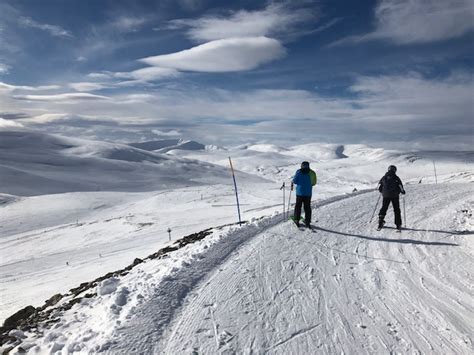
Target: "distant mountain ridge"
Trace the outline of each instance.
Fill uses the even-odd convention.
[[[165,140],[149,141],[137,143],[133,143],[127,144],[133,147],[149,151],[152,151],[160,153],[165,153],[171,150],[205,150],[205,145],[194,141],[179,139],[167,139]]]
[[[165,139],[167,140],[162,140],[150,141],[135,143],[129,143],[130,146],[149,151],[152,151],[157,150],[171,146],[174,146],[179,144],[181,140],[179,139]]]
[[[170,145],[159,151],[149,151],[125,144],[103,142],[58,136],[39,132],[22,130],[23,131],[0,131],[0,172],[1,180],[0,193],[25,196],[81,191],[125,191],[129,192],[150,191],[206,184],[230,183],[228,168],[206,162],[193,160],[163,153],[172,149],[188,149],[195,150],[202,147],[197,142],[179,141],[177,145]],[[259,177],[242,174],[251,181],[263,181]],[[148,148],[160,146],[157,142],[153,145],[148,141]],[[177,143],[173,139],[166,144]]]

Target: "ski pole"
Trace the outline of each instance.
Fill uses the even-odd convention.
[[[404,221],[405,229],[407,225],[406,220],[406,211],[405,200],[405,196],[403,196],[403,203],[404,217]]]
[[[369,223],[369,225],[372,221],[378,206],[380,199],[381,195],[380,193],[376,203],[375,207],[370,220]]]
[[[284,181],[280,189],[281,190],[283,190],[283,220],[285,220],[285,214],[286,208],[285,204],[286,200],[285,191],[285,183]]]
[[[294,188],[290,187],[290,191],[289,196],[288,203],[287,218],[289,218],[290,211],[291,197],[291,196],[293,189]]]

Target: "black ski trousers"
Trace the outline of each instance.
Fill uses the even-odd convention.
[[[391,202],[393,207],[395,219],[395,225],[397,226],[401,226],[402,224],[400,207],[399,198],[398,196],[393,198],[387,197],[383,197],[382,208],[380,209],[379,216],[379,220],[384,220],[387,211],[390,204]]]
[[[296,195],[296,201],[294,213],[294,217],[295,221],[299,222],[301,215],[302,204],[303,206],[304,204],[305,220],[305,224],[310,224],[311,222],[311,196],[300,196]]]

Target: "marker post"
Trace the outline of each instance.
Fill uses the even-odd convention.
[[[231,169],[234,185],[236,198],[237,204],[238,214],[239,222],[239,226],[242,222],[241,221],[240,206],[239,202],[237,186],[236,182],[235,175],[231,159],[229,156],[229,161]]]

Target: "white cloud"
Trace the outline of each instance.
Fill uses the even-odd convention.
[[[77,83],[72,83],[68,84],[68,86],[77,91],[84,92],[100,90],[109,87],[105,85],[100,83],[90,82],[75,82]]]
[[[156,99],[156,95],[146,94],[128,94],[126,95],[121,97],[118,103],[116,104],[124,105],[137,104],[146,103]]]
[[[17,24],[17,20],[20,15],[19,11],[8,2],[6,1],[0,1],[0,54],[9,56],[14,55],[20,51],[24,50],[24,42],[22,36],[16,30]]]
[[[31,123],[37,125],[47,124],[57,122],[66,123],[70,122],[73,123],[79,120],[84,121],[88,121],[93,124],[99,121],[104,121],[101,117],[85,115],[65,113],[46,113],[20,120],[23,122],[26,123]]]
[[[160,136],[171,137],[180,136],[181,134],[180,132],[176,130],[164,131],[159,130],[155,129],[151,131],[153,132],[151,133],[157,134],[155,135]]]
[[[113,20],[108,23],[109,27],[116,31],[127,33],[132,32],[136,32],[141,27],[150,21],[150,18],[143,16],[137,16],[121,15],[113,18]]]
[[[113,78],[113,72],[103,71],[105,72],[101,72],[97,73],[97,72],[87,74],[87,77],[94,79],[105,80]]]
[[[427,125],[426,130],[438,126],[450,126],[452,121],[467,128],[472,118],[473,111],[472,94],[474,90],[473,77],[468,73],[456,74],[442,80],[427,80],[415,72],[407,75],[401,76],[359,77],[355,84],[351,87],[352,91],[361,95],[355,102],[361,107],[359,111],[364,113],[363,118],[367,120],[384,121],[391,125],[397,123],[401,126],[408,127],[406,122],[412,122],[418,126],[425,124],[424,122],[431,122],[431,126]]]
[[[60,113],[45,113],[47,114],[43,114],[32,117],[25,120],[25,121],[33,123],[42,124],[53,122],[59,120],[67,119],[69,116],[68,114]]]
[[[0,129],[2,129],[7,128],[5,129],[14,128],[22,128],[24,127],[21,123],[5,119],[0,117]]]
[[[29,101],[50,102],[64,102],[69,103],[69,102],[73,103],[79,101],[102,100],[108,100],[109,98],[105,96],[96,95],[87,93],[61,93],[63,94],[45,95],[19,95],[13,96],[14,99],[21,100]]]
[[[0,92],[11,92],[20,90],[25,91],[33,91],[54,90],[59,89],[62,87],[58,85],[36,86],[38,87],[28,86],[20,86],[7,84],[3,82],[0,82]]]
[[[114,72],[106,71],[98,73],[90,73],[86,76],[92,79],[98,79],[106,82],[81,82],[68,84],[69,86],[77,91],[91,91],[100,90],[106,88],[117,88],[129,86],[141,86],[145,85],[149,82],[153,82],[170,78],[174,78],[180,75],[180,72],[172,68],[148,67],[128,72]]]
[[[197,19],[182,19],[174,20],[169,22],[169,28],[173,29],[180,28],[188,28],[188,36],[195,41],[202,42],[210,41],[228,38],[243,37],[275,36],[282,35],[286,37],[293,35],[299,25],[308,23],[316,18],[315,13],[311,10],[307,8],[294,8],[280,4],[271,4],[262,10],[254,11],[250,11],[242,10],[230,13],[228,16],[208,16]]]
[[[142,62],[154,66],[169,68],[185,71],[212,72],[228,72],[248,70],[253,69],[264,63],[272,61],[285,55],[285,50],[279,41],[265,37],[250,37],[248,38],[232,38],[213,41],[183,51],[165,55],[154,56],[141,59]]]
[[[47,32],[51,35],[57,37],[62,37],[69,38],[73,37],[71,33],[68,31],[59,26],[47,24],[43,24],[36,21],[28,17],[20,17],[18,21],[20,25],[27,27],[39,29]]]
[[[5,65],[7,64],[0,63],[0,74],[8,74],[10,67],[11,66]]]
[[[350,42],[354,43],[379,39],[387,39],[399,44],[425,43],[443,40],[458,37],[474,29],[474,6],[471,0],[380,0],[375,9],[376,29],[371,33],[359,36],[353,36],[340,40],[334,44],[342,44]]]
[[[178,71],[172,68],[154,67],[148,67],[129,72],[121,72],[113,73],[113,77],[117,78],[126,79],[132,79],[141,82],[154,81],[172,77],[176,77],[180,74]]]

